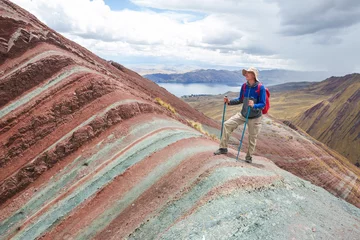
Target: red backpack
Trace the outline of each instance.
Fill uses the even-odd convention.
[[[270,99],[269,101],[270,96],[270,92],[268,88],[265,88],[266,92],[266,104],[264,108],[262,109],[262,113],[264,114],[268,114],[267,113],[270,108]],[[260,93],[260,89],[262,85],[262,83],[261,85],[259,82],[258,87],[256,91],[259,95]],[[246,83],[244,83],[242,87],[243,93],[244,94],[245,94],[246,88]]]

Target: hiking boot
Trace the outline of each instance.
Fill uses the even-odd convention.
[[[227,154],[228,151],[227,148],[219,148],[218,150],[214,152],[214,155]]]
[[[245,162],[250,163],[252,163],[252,157],[250,156],[246,156],[245,158]]]

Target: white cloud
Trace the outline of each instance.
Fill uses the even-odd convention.
[[[267,1],[257,0],[247,0],[243,1],[235,0],[130,0],[134,3],[141,6],[162,9],[180,10],[200,12],[211,13],[232,13],[236,14],[240,13],[247,16],[250,16],[255,14],[266,15],[270,12],[277,9],[276,6]]]
[[[290,35],[300,35],[317,33],[331,29],[343,29],[358,23],[360,22],[360,1],[356,0],[319,0],[315,1],[311,0],[296,1],[296,2],[285,0],[273,0],[279,4],[281,20],[284,26],[282,33]]]
[[[252,65],[264,68],[280,68],[320,70],[331,70],[338,66],[346,71],[356,69],[354,50],[351,46],[359,36],[359,25],[356,16],[358,4],[352,0],[346,0],[351,9],[337,0],[328,1],[322,0],[317,4],[297,4],[282,0],[262,0],[246,1],[224,0],[131,0],[140,7],[140,10],[128,10],[114,11],[101,0],[14,0],[14,2],[25,8],[51,27],[73,40],[103,57],[118,59],[129,58],[133,59],[147,57],[149,62],[152,56],[158,59],[164,58],[164,64],[170,64],[172,60],[185,64],[189,62],[212,66],[237,66],[241,67]],[[345,19],[347,12],[352,19]],[[341,12],[340,17],[336,17],[337,11]],[[329,21],[333,15],[336,21]],[[158,11],[153,9],[163,9]],[[322,20],[326,22],[317,22]]]

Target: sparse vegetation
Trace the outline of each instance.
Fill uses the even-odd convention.
[[[210,137],[214,140],[218,138],[213,134],[209,134],[207,131],[206,132],[203,128],[201,124],[201,123],[190,120],[187,121],[191,124],[191,126],[200,132]]]
[[[157,97],[156,96],[155,100],[158,104],[164,107],[173,113],[176,114],[176,110],[169,104],[163,101],[161,98]]]

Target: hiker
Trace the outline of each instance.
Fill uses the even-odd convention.
[[[261,84],[259,87],[258,71],[255,67],[251,67],[247,70],[243,69],[242,72],[243,76],[246,78],[247,82],[241,87],[239,97],[234,99],[229,100],[226,96],[224,99],[224,103],[231,105],[235,105],[243,103],[241,113],[237,113],[225,122],[224,125],[220,147],[214,154],[216,155],[225,154],[228,152],[227,148],[230,135],[239,125],[245,123],[248,109],[248,106],[250,106],[250,111],[248,117],[248,125],[249,141],[249,145],[245,160],[246,162],[251,163],[252,161],[252,156],[255,150],[256,143],[257,137],[261,128],[262,124],[262,110],[266,104],[266,92],[265,87]]]

